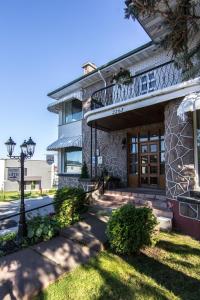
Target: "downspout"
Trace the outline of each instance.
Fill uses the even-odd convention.
[[[104,83],[104,87],[108,86],[107,85],[107,83],[100,70],[98,70],[98,72],[100,76]]]

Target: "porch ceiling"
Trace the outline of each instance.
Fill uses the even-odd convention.
[[[164,105],[167,103],[161,103],[159,104],[158,104],[134,110],[135,111],[129,111],[114,115],[111,115],[104,118],[98,119],[94,122],[94,121],[90,123],[87,124],[95,128],[95,124],[98,129],[105,131],[112,131],[139,126],[156,123],[163,122],[164,120]]]

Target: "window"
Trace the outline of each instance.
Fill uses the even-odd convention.
[[[150,72],[148,75],[149,83],[149,91],[154,91],[155,90],[156,82],[154,74],[154,72]]]
[[[72,150],[66,149],[64,153],[64,172],[68,174],[79,174],[81,173],[82,161],[82,150]]]
[[[81,120],[82,116],[82,105],[81,101],[78,100],[74,100],[69,102],[64,103],[64,112],[63,123],[68,123]]]
[[[130,153],[130,174],[134,175],[138,174],[138,140],[137,136],[132,136],[130,140],[130,151],[129,149]]]
[[[199,205],[197,204],[192,204],[183,202],[179,202],[179,213],[181,216],[189,218],[194,219],[200,220],[199,207]]]
[[[153,71],[152,71],[147,74],[141,76],[141,94],[146,94],[148,92],[154,91],[156,87],[156,81],[155,76]]]
[[[147,93],[148,86],[147,81],[147,75],[143,75],[141,78],[141,93],[143,94]]]

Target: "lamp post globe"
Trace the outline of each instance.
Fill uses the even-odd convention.
[[[27,143],[25,139],[24,142],[20,145],[21,151],[24,155],[27,155]]]
[[[14,151],[14,150],[16,143],[12,140],[11,136],[5,144],[7,148],[7,150],[9,157],[11,157]]]
[[[35,149],[36,143],[32,140],[31,136],[27,142],[26,141],[27,147],[27,152],[29,156],[30,154],[30,157],[32,157],[35,151]]]

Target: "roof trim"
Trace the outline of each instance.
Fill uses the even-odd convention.
[[[116,63],[126,58],[143,50],[153,45],[154,44],[153,41],[151,41],[147,43],[142,45],[143,46],[138,47],[133,50],[132,50],[127,53],[122,55],[117,58],[112,60],[105,64],[99,67],[93,71],[85,75],[81,76],[74,80],[49,93],[46,95],[49,97],[53,96],[56,93],[70,86],[75,83],[76,83],[85,78],[88,77],[93,74],[98,72],[99,70],[103,70],[103,69]]]
[[[148,30],[142,23],[142,22],[139,17],[137,17],[134,15],[135,18],[146,33],[149,37],[151,40],[152,42],[153,40],[153,38]],[[130,0],[126,0],[125,3],[125,4],[128,8],[128,5],[132,2]],[[132,15],[131,17],[133,20],[134,22],[134,19]]]

